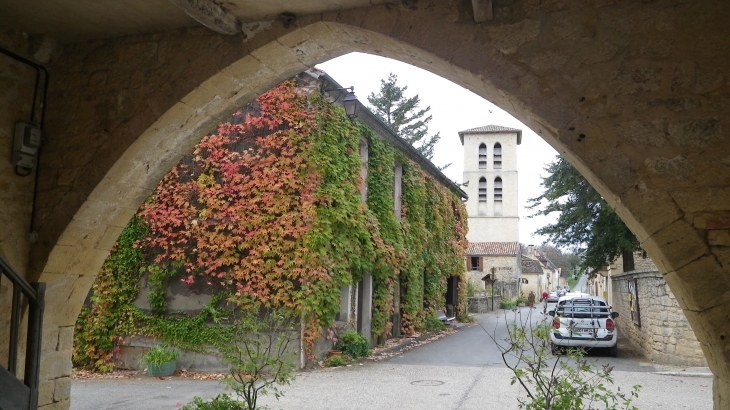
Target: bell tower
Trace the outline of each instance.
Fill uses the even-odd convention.
[[[494,125],[487,125],[458,132],[464,151],[464,166],[463,181],[469,185],[464,188],[469,197],[466,204],[469,228],[467,239],[471,242],[519,242],[517,159],[517,147],[521,142],[522,130]]]

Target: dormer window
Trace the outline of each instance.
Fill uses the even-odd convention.
[[[487,167],[487,148],[486,146],[483,142],[479,147],[479,159],[478,157],[479,165],[479,169],[486,169]]]
[[[478,198],[479,202],[486,202],[487,200],[487,182],[486,180],[483,176],[479,181],[478,194]]]
[[[494,146],[493,163],[493,169],[501,169],[502,167],[502,157],[501,144],[497,142]]]

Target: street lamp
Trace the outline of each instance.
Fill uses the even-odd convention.
[[[344,91],[348,91],[347,92],[342,100],[343,107],[345,110],[347,116],[352,119],[357,118],[358,114],[359,103],[357,98],[354,92],[354,86],[349,87],[324,90],[327,94],[332,91],[340,91],[336,98],[331,103],[336,103],[344,93]]]

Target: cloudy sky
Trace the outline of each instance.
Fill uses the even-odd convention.
[[[453,162],[444,172],[452,180],[462,183],[463,163],[463,149],[458,136],[458,131],[491,124],[521,129],[523,133],[522,143],[518,148],[518,192],[520,204],[520,243],[540,245],[545,239],[532,234],[535,230],[551,222],[548,218],[526,218],[531,212],[525,209],[526,201],[541,194],[540,177],[545,176],[544,167],[558,155],[555,150],[519,121],[493,104],[464,88],[425,70],[391,59],[360,53],[352,53],[318,65],[344,87],[354,86],[359,100],[367,105],[367,96],[372,92],[377,93],[380,88],[380,80],[386,78],[392,72],[398,76],[398,85],[407,87],[406,96],[419,95],[422,107],[430,106],[433,118],[429,126],[430,133],[440,132],[441,139],[436,147],[433,162],[438,166]]]

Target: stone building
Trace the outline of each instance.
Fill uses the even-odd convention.
[[[514,242],[519,241],[517,158],[517,147],[521,142],[522,134],[521,130],[494,125],[487,125],[458,132],[464,152],[464,166],[463,179],[469,199],[467,203],[467,211],[469,218],[469,231],[466,238],[471,242]]]
[[[344,286],[340,289],[339,311],[333,319],[339,327],[355,330],[373,345],[387,337],[399,337],[402,331],[401,316],[412,312],[401,310],[401,296],[406,295],[406,289],[417,289],[418,297],[423,300],[418,309],[425,315],[432,315],[435,308],[442,308],[451,313],[460,313],[457,309],[464,304],[458,291],[463,274],[457,267],[457,272],[449,272],[445,292],[437,293],[443,299],[430,306],[426,295],[425,282],[433,277],[435,271],[426,269],[418,273],[420,280],[415,283],[406,284],[400,275],[394,279],[402,282],[395,285],[393,293],[393,313],[389,315],[389,330],[386,337],[383,332],[375,332],[372,325],[377,311],[375,294],[383,290],[370,272],[363,272],[360,280]],[[449,192],[449,209],[458,209],[466,194],[416,149],[397,135],[357,100],[357,121],[371,130],[375,136],[370,140],[360,135],[358,156],[362,182],[358,196],[360,202],[368,204],[369,160],[377,156],[369,145],[369,141],[382,140],[401,156],[390,158],[387,166],[393,168],[393,178],[386,183],[390,185],[385,195],[392,198],[392,214],[399,220],[408,218],[402,207],[403,195],[408,189],[405,185],[409,179],[415,179],[423,172],[425,179]],[[194,316],[200,313],[221,290],[214,286],[206,287],[196,286],[193,292],[189,285],[180,281],[182,273],[178,272],[166,285],[165,299],[166,309],[160,315],[164,317]],[[314,93],[324,90],[324,96],[335,104],[341,105],[347,91],[331,77],[319,69],[311,69],[296,76],[297,88]],[[160,341],[144,337],[126,336],[119,346],[120,353],[115,364],[121,368],[137,368],[140,354]],[[183,368],[201,371],[220,371],[226,369],[226,364],[212,353],[184,351],[178,364]],[[153,311],[150,300],[152,281],[150,273],[142,275],[142,287],[133,305],[145,312]],[[319,359],[332,345],[323,336],[314,347],[314,356]],[[230,120],[239,123],[250,115],[256,116],[256,110],[249,106]],[[297,350],[298,366],[306,365],[304,354]],[[195,154],[188,154],[182,159],[182,164],[189,164]],[[291,346],[303,346],[300,339],[291,342]],[[239,149],[249,149],[250,145],[236,144]],[[454,258],[460,258],[461,248],[457,254],[452,253]],[[96,294],[88,300],[99,299]],[[404,259],[417,257],[409,254]]]
[[[532,244],[522,249],[524,250],[521,258],[522,276],[522,293],[527,296],[531,290],[536,294],[538,301],[543,291],[549,291],[554,288],[554,282],[553,278],[557,270],[554,264],[550,261],[545,252],[535,248]]]
[[[503,299],[513,299],[520,295],[521,265],[520,243],[516,242],[470,242],[466,252],[467,268],[467,280],[480,286],[484,285],[491,292],[491,281],[494,281],[494,288],[495,294],[501,295]]]
[[[629,340],[646,358],[661,364],[685,366],[707,366],[707,362],[696,336],[677,300],[664,279],[651,260],[636,252],[634,256],[635,270],[624,272],[621,258],[602,272],[606,276],[600,275],[592,280],[591,290],[607,298],[615,311],[620,313],[617,319],[620,336]],[[603,285],[610,280],[610,286],[603,290]]]

